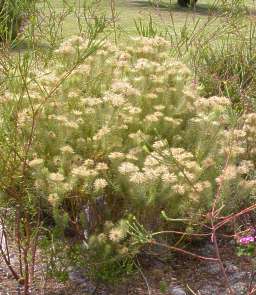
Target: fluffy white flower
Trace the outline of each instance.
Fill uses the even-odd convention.
[[[175,174],[171,173],[164,173],[161,178],[162,178],[162,180],[164,183],[171,184],[175,183],[177,180],[177,178]]]
[[[71,174],[74,176],[82,177],[83,178],[88,177],[92,177],[97,176],[98,172],[95,170],[89,169],[85,166],[78,166],[80,167],[76,167],[72,169]]]
[[[62,182],[64,180],[64,176],[60,173],[50,173],[49,175],[49,179],[54,182]]]
[[[106,180],[102,178],[97,178],[94,183],[94,187],[95,191],[99,191],[104,189],[108,184]]]
[[[42,165],[44,161],[43,159],[37,158],[35,159],[34,159],[30,161],[28,162],[30,163],[28,163],[31,168],[35,168]]]
[[[111,129],[105,126],[103,127],[99,130],[98,131],[93,137],[93,140],[96,141],[101,140],[103,137],[111,132]]]
[[[113,93],[109,92],[107,92],[103,98],[103,101],[108,102],[110,102],[114,107],[118,107],[123,105],[126,101],[126,99],[120,94]]]
[[[62,153],[71,154],[75,153],[74,152],[73,148],[71,146],[67,145],[62,147],[61,146],[60,150]]]
[[[83,98],[80,100],[82,104],[84,104],[90,107],[93,107],[98,105],[102,103],[102,99],[101,98],[93,97],[86,97],[88,98]]]
[[[128,162],[124,162],[118,167],[118,171],[122,174],[126,175],[127,174],[134,173],[139,171],[139,168],[135,165],[132,163]]]
[[[145,183],[147,179],[146,178],[144,174],[145,173],[140,172],[136,172],[132,174],[129,179],[130,181],[131,182],[135,184],[141,184]]]
[[[154,114],[149,114],[151,115],[148,115],[145,117],[145,121],[148,122],[152,123],[157,122],[159,121],[159,117]]]
[[[153,148],[157,150],[160,150],[164,148],[168,145],[168,142],[165,140],[159,140],[161,141],[157,141],[153,143]]]
[[[123,230],[119,228],[114,228],[110,230],[109,235],[109,239],[113,241],[114,242],[118,242],[122,240],[125,236],[125,234]]]

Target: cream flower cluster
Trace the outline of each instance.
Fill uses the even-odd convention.
[[[110,43],[105,43],[97,52],[82,60],[77,58],[90,51],[90,42],[80,36],[75,36],[61,44],[51,61],[31,66],[28,88],[29,95],[24,96],[17,112],[17,124],[20,136],[20,156],[25,158],[24,137],[29,136],[33,117],[33,111],[38,110],[28,164],[36,188],[48,201],[51,206],[58,206],[66,199],[83,204],[94,203],[99,195],[107,199],[109,207],[114,213],[116,205],[120,214],[130,211],[135,215],[140,210],[150,207],[152,214],[158,214],[162,208],[174,215],[187,215],[197,212],[201,205],[207,208],[219,184],[223,185],[223,199],[232,199],[235,194],[249,199],[255,190],[255,178],[254,174],[256,149],[256,113],[244,114],[235,128],[229,115],[230,101],[224,97],[201,98],[191,83],[190,70],[183,64],[169,57],[170,43],[162,38],[135,38],[130,40],[129,45],[117,47]],[[1,113],[7,105],[9,108],[19,101],[19,93],[17,89],[8,90],[0,105]],[[111,240],[121,239],[122,235],[117,230],[110,233]],[[234,187],[239,188],[234,194]],[[228,156],[229,164],[225,165]]]

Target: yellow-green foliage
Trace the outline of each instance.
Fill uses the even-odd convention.
[[[21,28],[23,19],[28,12],[29,14],[30,8],[34,7],[35,1],[33,0],[19,0],[13,1],[5,0],[1,0],[0,3],[0,38],[1,42],[5,41],[9,41],[15,39],[19,33]]]
[[[131,39],[128,47],[118,47],[106,42],[96,53],[83,58],[90,51],[91,43],[79,36],[67,40],[55,52],[51,60],[32,61],[29,65],[29,73],[20,78],[19,66],[8,69],[8,88],[2,96],[0,105],[1,123],[0,152],[2,160],[0,165],[1,181],[1,189],[5,198],[16,202],[19,196],[26,199],[29,204],[39,204],[60,223],[65,227],[70,223],[82,227],[88,220],[83,222],[84,208],[94,208],[90,230],[101,229],[107,220],[112,220],[114,223],[130,214],[134,215],[147,227],[155,229],[161,226],[160,213],[163,209],[170,218],[198,218],[200,213],[209,209],[216,194],[218,185],[221,185],[221,193],[218,202],[231,211],[244,202],[248,202],[255,189],[254,171],[255,165],[255,146],[256,114],[246,114],[237,123],[230,109],[230,101],[223,97],[213,97],[206,99],[198,95],[196,85],[192,82],[189,69],[185,65],[170,58],[168,54],[171,45],[161,37]],[[99,198],[103,200],[99,211],[96,204]]]

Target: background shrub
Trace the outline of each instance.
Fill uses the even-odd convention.
[[[14,40],[17,36],[20,31],[22,24],[22,23],[28,15],[35,2],[34,0],[1,0],[0,3],[0,41]]]

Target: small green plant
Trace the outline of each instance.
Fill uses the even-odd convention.
[[[256,240],[255,239],[255,229],[250,229],[245,231],[249,233],[249,235],[243,236],[238,239],[237,251],[237,255],[240,256],[255,256],[256,245],[255,244]]]
[[[160,281],[159,286],[160,292],[163,294],[167,294],[168,292],[168,286],[166,282],[164,281]]]
[[[237,255],[240,256],[255,256],[255,245],[252,243],[247,244],[249,245],[242,245],[244,246],[240,245],[237,249]]]
[[[152,38],[158,35],[158,30],[154,24],[153,21],[151,14],[149,17],[148,23],[145,24],[141,18],[137,19],[139,20],[134,20],[135,25],[137,32],[140,36],[145,37]]]
[[[93,273],[97,280],[102,280],[110,282],[116,282],[120,279],[125,275],[129,275],[134,270],[133,261],[133,256],[135,255],[130,252],[127,233],[127,226],[125,220],[121,220],[116,226],[110,221],[105,222],[104,227],[102,232],[98,234],[93,234],[89,239],[87,245],[89,255],[90,263],[95,266],[96,270]]]

